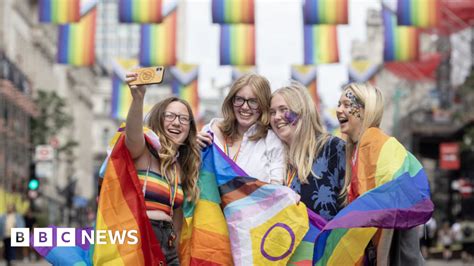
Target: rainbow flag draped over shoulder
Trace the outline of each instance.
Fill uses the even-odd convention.
[[[228,24],[226,25],[221,25],[220,32],[220,65],[255,65],[255,26],[252,24]]]
[[[75,22],[79,22],[81,17],[80,10],[80,0],[40,0],[38,5],[39,15],[39,21],[43,23],[53,23],[62,24]]]
[[[123,23],[161,23],[162,19],[162,0],[119,0],[119,21]]]
[[[95,58],[95,43],[96,17],[97,11],[95,7],[77,23],[72,24],[60,25],[58,31],[58,46],[57,62],[61,64],[68,64],[78,66],[89,66],[94,64]]]
[[[176,44],[177,22],[177,11],[175,10],[163,19],[163,22],[159,24],[145,24],[141,26],[140,50],[139,57],[140,66],[155,66],[159,65],[163,66],[176,65]]]
[[[304,65],[320,64],[335,63],[339,61],[338,50],[338,46],[337,27],[334,25],[304,25]]]
[[[384,40],[384,61],[417,61],[419,56],[419,32],[416,27],[404,26],[397,26],[397,18],[388,8],[384,7],[383,8]]]
[[[422,28],[426,28],[437,27],[439,23],[441,15],[440,12],[441,11],[440,4],[441,6],[440,0],[398,0],[397,7],[397,17],[398,25],[413,26]]]
[[[291,78],[301,83],[308,88],[308,90],[314,102],[319,110],[320,104],[319,96],[317,89],[317,70],[316,66],[310,65],[291,65]]]
[[[212,19],[213,23],[224,24],[233,24],[237,23],[254,24],[254,0],[212,0]]]
[[[191,106],[195,118],[199,117],[199,103],[198,84],[198,80],[199,66],[191,64],[178,64],[175,66],[170,68],[170,71],[173,77],[172,84],[172,93],[178,97],[187,101]]]
[[[299,200],[299,196],[288,187],[277,185],[267,184],[250,177],[231,160],[215,144],[203,151],[202,163],[199,182],[202,192],[199,200],[196,205],[189,205],[185,208],[186,226],[182,228],[181,251],[183,264],[210,264],[229,265],[233,263],[237,265],[266,265],[270,263],[285,265],[290,258],[308,230],[308,216],[304,203],[296,204]],[[224,216],[219,206],[223,206]]]
[[[352,194],[360,195],[346,207],[339,212],[323,229],[322,233],[318,237],[314,253],[314,264],[319,265],[354,265],[362,262],[365,248],[368,242],[372,239],[379,228],[394,229],[408,229],[424,223],[431,217],[434,207],[431,200],[428,179],[419,161],[410,153],[395,138],[387,136],[379,128],[369,128],[360,139],[354,170],[357,178],[352,181],[350,190]]]
[[[303,15],[305,24],[348,24],[348,0],[305,0],[303,10]]]

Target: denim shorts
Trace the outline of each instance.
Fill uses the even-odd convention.
[[[163,253],[166,259],[167,265],[179,265],[179,261],[177,252],[176,247],[176,239],[174,247],[169,247],[168,242],[170,236],[173,231],[173,227],[171,222],[150,220],[156,238],[159,242]]]

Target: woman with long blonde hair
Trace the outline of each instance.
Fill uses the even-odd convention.
[[[293,81],[291,84],[275,91],[272,96],[270,109],[271,125],[274,131],[286,146],[287,172],[285,184],[301,195],[301,200],[309,208],[327,220],[332,219],[340,209],[339,195],[342,187],[345,170],[344,141],[325,132],[320,116],[308,91],[302,84]]]

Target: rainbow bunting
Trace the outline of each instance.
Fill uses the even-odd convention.
[[[350,64],[348,68],[349,80],[349,82],[357,82],[361,83],[369,81],[381,68],[381,65],[373,62],[369,60],[353,60]]]
[[[145,66],[157,66],[155,65],[167,66],[176,64],[176,46],[177,16],[177,12],[175,11],[165,18],[161,24],[145,24],[141,26],[141,31],[140,52],[139,57],[140,65]]]
[[[255,29],[254,25],[244,24],[236,24],[232,25],[221,25],[220,50],[220,65],[255,65]]]
[[[338,50],[338,44],[337,29],[335,25],[304,25],[304,64],[306,65],[319,64],[336,63],[339,61]]]
[[[419,33],[418,29],[414,27],[404,26],[397,26],[396,16],[388,9],[384,7],[382,13],[383,11],[384,35],[384,61],[417,61],[419,56]]]
[[[304,21],[305,24],[348,24],[348,0],[305,0],[304,5],[303,11]]]
[[[124,60],[126,59],[117,59],[113,61],[112,87],[111,110],[111,117],[115,119],[125,120],[132,100],[131,92],[124,80],[126,72],[131,70],[133,68],[138,66],[138,60],[134,59]]]
[[[95,44],[96,16],[97,10],[95,8],[82,18],[81,18],[80,22],[73,24],[60,25],[58,32],[58,49],[57,62],[61,64],[68,64],[78,66],[86,66],[93,65],[95,60]]]
[[[380,228],[395,229],[408,229],[427,222],[435,208],[430,198],[430,192],[428,179],[419,161],[410,153],[395,138],[387,136],[379,128],[370,128],[362,136],[359,143],[354,170],[356,178],[351,185],[351,192],[359,196],[346,207],[339,212],[323,229],[316,242],[313,261],[317,265],[354,265],[362,261],[365,248],[369,242]],[[376,164],[365,164],[361,162],[376,162]]]
[[[80,0],[39,0],[39,21],[43,23],[52,23],[63,24],[75,22],[79,22],[81,17],[80,12]]]
[[[397,17],[398,25],[413,26],[422,28],[426,28],[437,27],[439,23],[440,19],[440,0],[398,0],[397,9]]]
[[[232,72],[231,77],[233,82],[234,81],[244,75],[248,73],[257,73],[257,69],[256,66],[233,66],[232,68]]]
[[[213,23],[224,24],[236,24],[240,23],[249,24],[254,24],[254,0],[212,0],[212,19]]]
[[[123,23],[161,23],[162,19],[162,0],[119,0],[119,21]]]
[[[179,64],[169,70],[174,78],[172,82],[172,93],[180,98],[186,100],[190,104],[195,118],[199,117],[199,105],[198,82],[198,65]]]
[[[308,88],[308,90],[314,102],[319,110],[320,104],[319,96],[317,89],[317,67],[310,65],[291,65],[291,79],[295,80],[301,83]]]

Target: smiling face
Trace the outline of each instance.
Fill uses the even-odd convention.
[[[184,143],[188,136],[190,131],[190,115],[186,106],[182,103],[178,101],[174,101],[167,106],[165,110],[163,123],[163,127],[168,137],[175,143],[180,145]]]
[[[340,125],[341,129],[341,133],[346,134],[354,142],[358,141],[362,126],[363,115],[364,109],[363,105],[359,101],[354,94],[352,90],[346,89],[342,94],[338,103],[338,107],[336,112]]]
[[[248,84],[239,90],[234,97],[233,102],[233,111],[237,121],[239,129],[245,131],[253,125],[259,118],[261,114],[260,108],[258,105],[258,101],[256,96],[252,89]],[[243,101],[244,101],[242,105],[238,106]],[[257,102],[257,106],[253,105]]]
[[[273,130],[282,141],[289,145],[291,142],[295,133],[295,126],[298,120],[297,114],[291,111],[288,105],[283,96],[279,94],[275,94],[272,98],[271,102],[270,113],[270,123]]]

